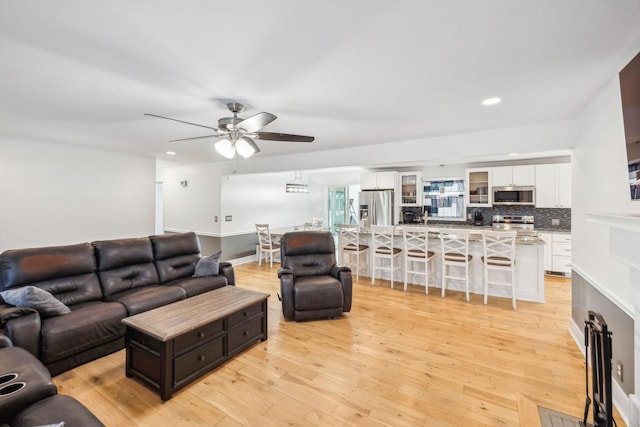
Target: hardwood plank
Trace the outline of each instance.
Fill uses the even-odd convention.
[[[251,425],[379,426],[386,425],[437,426],[536,426],[538,405],[580,417],[584,406],[584,359],[568,332],[571,304],[570,279],[546,277],[545,283],[546,304],[520,302],[514,311],[509,298],[492,298],[486,306],[479,295],[466,302],[462,292],[448,291],[445,299],[433,291],[427,296],[421,286],[391,289],[388,281],[376,280],[374,287],[365,276],[354,284],[352,311],[339,319],[297,323],[283,321],[280,302],[275,297],[267,299],[269,339],[254,346],[175,394],[170,401],[162,403],[156,394],[138,382],[124,376],[124,350],[74,369],[54,378],[63,393],[75,396],[92,410],[108,425],[203,425],[228,426]],[[235,267],[237,286],[272,295],[280,291],[275,269],[249,263]]]

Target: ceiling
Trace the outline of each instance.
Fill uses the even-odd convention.
[[[265,110],[279,117],[263,130],[316,136],[312,144],[258,141],[263,157],[409,140],[570,119],[580,112],[589,100],[603,88],[629,59],[629,51],[639,40],[640,0],[538,0],[534,1],[482,0],[427,0],[223,1],[93,0],[21,1],[0,0],[0,138],[25,139],[79,145],[148,156],[177,163],[211,162],[224,160],[212,149],[215,139],[171,144],[168,140],[206,135],[207,130],[142,115],[152,113],[211,126],[228,113],[224,103],[234,100],[247,104],[242,118]],[[504,101],[494,107],[482,107],[481,100],[497,95]],[[171,158],[165,153],[168,149],[179,153]]]

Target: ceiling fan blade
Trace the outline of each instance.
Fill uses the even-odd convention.
[[[246,132],[250,133],[255,132],[262,128],[273,121],[278,117],[270,113],[265,112],[261,112],[256,114],[241,121],[237,123],[236,127],[242,129]]]
[[[205,128],[213,130],[219,133],[219,129],[214,127],[207,126],[189,122],[177,119],[162,116],[148,113],[144,113],[144,115],[170,120],[186,124]]]
[[[194,140],[205,139],[218,137],[227,136],[226,134],[222,134],[218,135],[210,135],[195,137],[179,139],[172,140],[168,141],[172,143],[175,142],[180,142]]]
[[[289,134],[282,133],[264,132],[256,132],[256,138],[263,140],[285,141],[298,142],[313,142],[315,137],[309,136]]]

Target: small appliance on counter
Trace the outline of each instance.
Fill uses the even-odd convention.
[[[483,224],[483,217],[482,213],[478,210],[475,210],[473,216],[473,224],[476,226],[482,226]]]
[[[492,218],[492,228],[498,230],[516,230],[519,236],[533,236],[537,235],[534,225],[535,223],[534,216],[504,215],[494,215]]]
[[[416,207],[403,207],[401,214],[401,223],[406,224],[418,224],[424,222],[425,214],[422,210],[422,208]]]

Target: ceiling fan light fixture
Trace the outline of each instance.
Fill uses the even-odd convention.
[[[243,136],[236,141],[235,146],[237,153],[245,159],[250,157],[254,154],[260,151],[260,150],[253,140],[245,136]]]
[[[226,138],[224,138],[217,142],[214,146],[217,152],[224,157],[230,159],[234,159],[236,150],[232,141]]]
[[[286,193],[309,193],[309,186],[302,181],[301,174],[300,170],[295,172],[294,180],[286,184]]]

